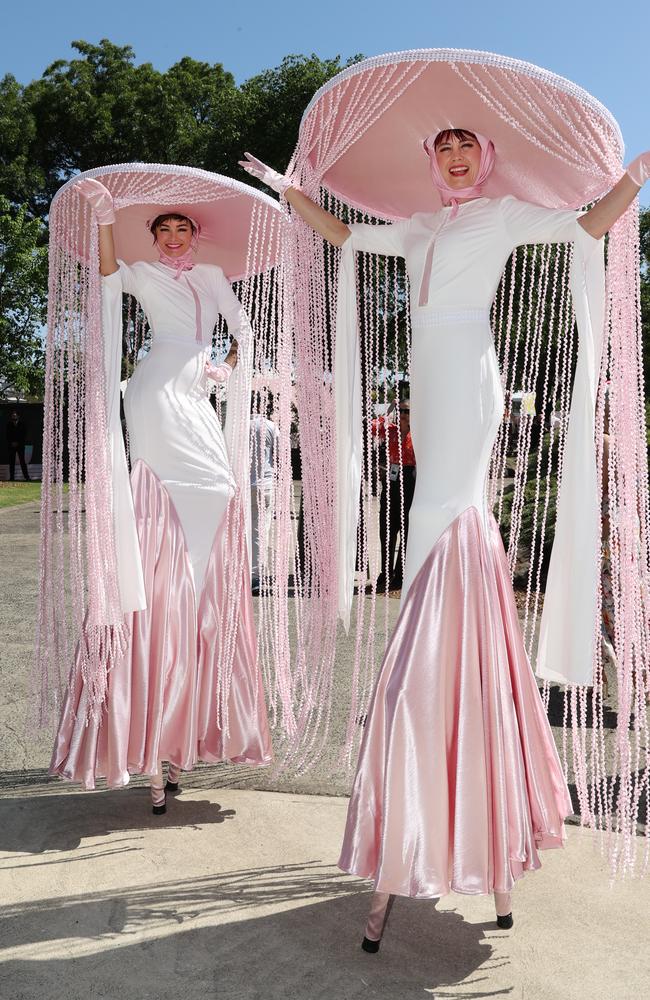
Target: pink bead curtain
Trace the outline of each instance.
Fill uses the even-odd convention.
[[[337,663],[336,524],[335,437],[332,364],[339,250],[325,245],[294,215],[289,268],[296,350],[296,394],[302,451],[305,545],[296,682],[301,749],[294,763],[307,767],[331,739],[331,707],[334,687],[349,694],[349,714],[340,760],[355,761],[371,690],[396,613],[382,594],[365,593],[366,584],[376,578],[378,454],[370,423],[377,403],[387,404],[389,388],[409,376],[408,284],[402,260],[357,254],[357,295],[362,364],[364,459],[357,556],[357,589],[353,619],[355,657],[351,677]],[[605,397],[609,413],[609,469],[603,509],[609,508],[609,535],[601,541],[610,548],[615,630],[608,703],[603,688],[601,601],[594,625],[594,685],[560,691],[544,683],[543,695],[553,723],[562,727],[562,750],[568,779],[574,786],[581,822],[602,831],[614,873],[646,871],[649,850],[638,852],[637,822],[646,820],[649,772],[646,696],[650,690],[648,670],[648,487],[639,302],[638,214],[633,206],[612,230],[607,247],[607,318],[598,392],[596,450],[601,488]],[[363,193],[351,205],[337,197],[346,183],[362,191],[359,166],[364,157],[353,149],[382,118],[397,121],[395,107],[406,108],[410,91],[421,87],[430,61],[446,60],[466,91],[504,127],[509,125],[568,177],[581,171],[587,179],[585,191],[605,190],[622,173],[620,136],[610,115],[573,85],[535,68],[488,54],[430,51],[381,56],[345,71],[317,93],[305,115],[290,171],[305,191],[344,221],[381,221],[395,212],[364,213]],[[572,246],[518,247],[506,268],[491,311],[494,335],[508,407],[520,406],[520,418],[503,421],[493,452],[486,492],[503,532],[511,572],[516,582],[526,643],[533,662],[558,490],[561,486],[563,454],[577,352],[577,333],[568,283]],[[548,205],[553,172],[528,198]],[[375,181],[382,163],[368,158],[367,175]],[[389,511],[404,525],[403,483],[399,510]],[[387,177],[387,205],[399,178]],[[561,197],[555,207],[581,207]],[[390,136],[382,134],[383,149],[390,150]]]
[[[81,662],[90,696],[86,710],[90,718],[100,713],[105,699],[108,673],[125,635],[117,579],[107,424],[97,224],[72,183],[58,193],[50,213],[50,269],[43,471],[41,564],[37,654],[40,719],[45,723],[58,708],[76,648],[87,651]],[[252,324],[252,336],[240,335],[239,364],[230,384],[239,379],[240,391],[229,394],[226,432],[232,465],[245,511],[250,507],[248,426],[252,400],[253,411],[263,411],[270,392],[280,433],[277,459],[275,513],[277,543],[266,571],[269,579],[287,579],[291,530],[291,487],[289,446],[291,386],[291,343],[289,327],[283,319],[283,263],[281,255],[284,214],[271,200],[245,185],[191,168],[135,164],[92,170],[110,188],[118,213],[117,252],[152,253],[144,219],[164,207],[192,206],[205,222],[203,252],[210,238]],[[258,646],[274,722],[290,733],[294,731],[286,586],[264,586],[259,599]],[[221,628],[219,720],[227,731],[227,703],[239,609],[241,566],[237,523],[233,520],[226,557],[226,606]],[[123,374],[128,378],[151,341],[145,318],[137,303],[128,297],[125,307]],[[223,357],[228,336],[223,323],[214,331],[213,354]],[[226,232],[210,232],[210,225],[225,210],[230,214]],[[216,404],[221,409],[227,401],[219,397]]]

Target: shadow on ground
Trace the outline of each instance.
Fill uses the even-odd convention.
[[[200,825],[220,824],[236,815],[233,809],[224,810],[216,803],[179,798],[170,801],[167,813],[162,816],[153,816],[148,788],[140,787],[110,791],[99,791],[78,795],[45,794],[33,797],[0,798],[0,851],[19,852],[21,856],[52,851],[71,851],[79,847],[83,840],[111,835],[111,845],[115,844],[114,834],[177,827],[189,828]],[[11,866],[4,862],[0,870],[6,870]]]
[[[134,998],[248,1000],[332,1000],[376,997],[405,999],[449,996],[462,1000],[511,994],[508,988],[496,992],[487,985],[495,968],[508,962],[497,958],[484,934],[498,935],[494,924],[470,924],[454,911],[438,911],[433,901],[397,900],[379,955],[367,955],[358,947],[370,896],[329,867],[314,863],[296,866],[250,869],[117,891],[42,901],[0,909],[0,933],[8,948],[40,942],[39,961],[11,959],[0,970],[0,991],[3,996],[75,1000],[95,996]]]

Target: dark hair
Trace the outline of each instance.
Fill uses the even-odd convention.
[[[164,223],[170,220],[187,222],[191,226],[192,235],[195,235],[196,230],[195,226],[190,218],[182,214],[174,212],[170,212],[161,214],[154,218],[149,227],[155,239],[157,229]]]
[[[449,142],[453,138],[457,139],[460,142],[470,139],[474,140],[478,143],[477,136],[469,130],[457,128],[444,130],[438,133],[434,141],[433,147],[435,151],[443,142]]]

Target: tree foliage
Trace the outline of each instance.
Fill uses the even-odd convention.
[[[6,198],[0,195],[0,392],[12,389],[23,395],[38,396],[43,392],[44,372],[44,356],[41,328],[45,321],[47,276],[47,249],[44,243],[44,225],[40,219],[29,218],[26,208],[14,210]]]
[[[44,320],[47,280],[47,216],[50,202],[59,187],[75,173],[101,165],[137,161],[186,164],[250,181],[237,163],[246,148],[283,170],[293,153],[302,112],[314,92],[343,66],[338,58],[322,60],[315,56],[287,56],[279,67],[265,71],[239,86],[221,63],[211,64],[185,57],[162,73],[148,63],[136,64],[134,49],[104,39],[96,45],[83,41],[73,41],[74,57],[52,63],[40,78],[22,86],[11,74],[0,80],[0,175],[2,263],[2,379],[22,392],[34,394],[43,383],[40,325]]]

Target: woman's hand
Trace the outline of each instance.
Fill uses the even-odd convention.
[[[280,174],[247,152],[245,160],[238,162],[249,174],[261,180],[277,192],[284,195],[287,201],[306,223],[329,242],[337,246],[342,246],[350,235],[350,230],[344,223],[323,209],[307,196],[285,175]]]
[[[261,181],[280,194],[284,194],[287,188],[292,186],[291,179],[268,166],[248,152],[245,152],[246,159],[238,162],[241,167],[248,173]]]
[[[99,225],[112,225],[115,221],[114,205],[113,198],[109,190],[99,181],[93,178],[81,178],[74,185],[79,192],[92,207],[96,215]]]
[[[626,169],[627,175],[641,188],[650,177],[650,151],[646,151],[638,156],[630,163]]]
[[[115,253],[112,228],[115,218],[113,198],[109,190],[99,181],[93,178],[80,178],[74,185],[82,196],[91,206],[96,216],[99,227],[99,244],[100,272],[102,276],[107,276],[116,272],[119,268]]]
[[[650,177],[650,151],[639,155],[627,168],[623,176],[613,188],[597,203],[587,212],[578,219],[579,224],[594,238],[599,239],[603,237],[626,210],[638,194],[639,190]]]
[[[233,367],[225,361],[217,366],[213,366],[210,361],[206,361],[204,370],[206,378],[218,384],[226,385],[233,371]]]

